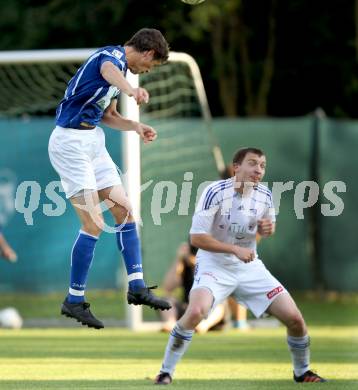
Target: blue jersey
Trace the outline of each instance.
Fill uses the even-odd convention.
[[[113,99],[117,98],[120,92],[118,88],[109,84],[102,76],[100,72],[101,65],[106,61],[110,61],[122,71],[125,76],[128,66],[124,48],[120,46],[107,46],[98,50],[92,55],[88,59],[78,70],[74,76],[69,82],[65,94],[56,111],[56,125],[67,128],[79,128],[82,124],[96,126],[101,121],[104,111],[110,104]]]

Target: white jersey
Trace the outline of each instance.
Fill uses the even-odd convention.
[[[192,222],[190,234],[209,234],[219,241],[255,250],[257,258],[256,245],[257,221],[262,218],[270,218],[274,223],[275,219],[275,212],[273,204],[271,191],[265,186],[261,184],[255,186],[243,196],[239,192],[235,191],[234,184],[234,178],[217,181],[209,185],[204,191],[198,203]],[[234,254],[220,253],[215,253],[199,249],[197,256],[198,259],[203,256],[225,264],[239,263],[237,258]]]

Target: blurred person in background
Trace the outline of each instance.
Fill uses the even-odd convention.
[[[1,258],[10,262],[16,262],[17,260],[17,255],[13,248],[10,246],[5,237],[2,231],[1,226],[0,228],[0,256]]]
[[[175,260],[166,274],[162,286],[165,294],[172,306],[171,310],[159,312],[163,323],[161,331],[170,332],[179,318],[183,315],[187,307],[189,300],[189,294],[193,284],[196,259],[197,248],[188,243],[182,243],[178,248]],[[217,306],[210,314],[207,319],[202,320],[196,327],[195,330],[198,333],[204,333],[211,329],[218,330],[224,326],[227,315],[226,305],[224,303]],[[180,297],[174,294],[179,291]]]

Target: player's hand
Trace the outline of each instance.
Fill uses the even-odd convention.
[[[244,248],[239,246],[234,246],[233,254],[240,260],[246,263],[250,262],[254,260],[256,255],[254,250],[248,248]]]
[[[274,232],[274,223],[270,220],[272,219],[261,219],[257,221],[258,226],[257,231],[261,236],[266,237],[267,237],[273,234]]]
[[[143,139],[143,140],[145,144],[149,143],[153,141],[157,138],[157,134],[155,130],[150,126],[141,123],[137,123],[137,125],[135,129],[136,133],[140,135],[141,139]]]
[[[188,257],[190,253],[190,251],[189,244],[185,242],[178,247],[177,252],[176,254],[177,258],[184,259]]]
[[[3,248],[2,251],[1,255],[2,255],[4,259],[8,260],[10,262],[16,262],[17,260],[17,255],[15,251],[11,248],[7,246]]]
[[[140,88],[134,88],[133,91],[134,91],[133,96],[136,101],[138,105],[145,103],[148,103],[149,99],[149,94],[147,90],[139,87]]]

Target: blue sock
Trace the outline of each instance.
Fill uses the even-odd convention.
[[[129,290],[134,291],[138,290],[146,286],[143,279],[143,274],[141,252],[140,243],[136,228],[136,224],[133,222],[131,223],[127,223],[123,225],[115,225],[117,229],[118,229],[116,233],[117,241],[118,246],[122,254],[126,268],[128,276],[129,286]]]
[[[94,254],[95,246],[98,239],[94,236],[88,234],[80,230],[79,234],[73,247],[71,257],[71,271],[69,293],[67,297],[68,302],[73,303],[77,303],[84,302],[85,298],[84,295],[88,273]]]

